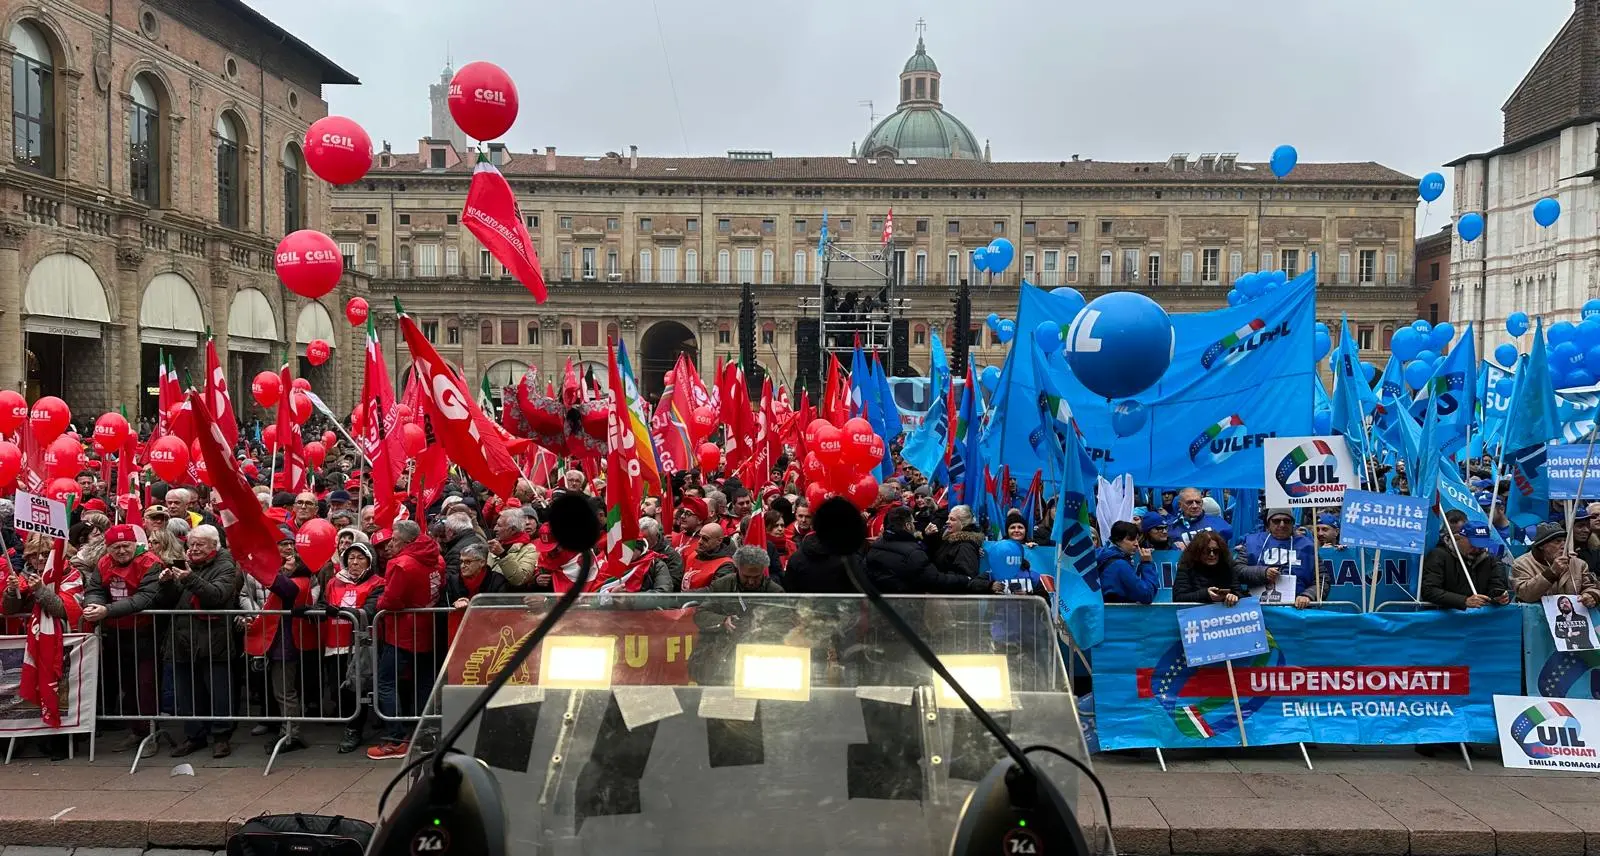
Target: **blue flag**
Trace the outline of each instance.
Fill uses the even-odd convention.
[[[956,492],[956,502],[972,506],[975,517],[980,510],[977,506],[978,499],[984,493],[983,472],[979,454],[980,425],[978,398],[980,392],[975,381],[976,372],[970,357],[954,435],[954,442],[949,469],[951,482]]]
[[[1477,387],[1477,363],[1471,323],[1438,370],[1425,386],[1412,406],[1413,414],[1419,414],[1425,400],[1433,401],[1438,414],[1438,449],[1446,454],[1452,454],[1464,446],[1475,415]]]
[[[1507,515],[1516,526],[1524,527],[1545,521],[1548,515],[1548,492],[1545,473],[1546,443],[1560,434],[1555,395],[1549,371],[1545,339],[1539,318],[1529,354],[1522,358],[1509,415],[1503,455],[1510,477],[1510,486]]]
[[[1084,650],[1100,643],[1104,635],[1104,603],[1097,575],[1090,575],[1096,566],[1091,517],[1096,477],[1095,466],[1077,436],[1075,426],[1070,425],[1061,433],[1064,458],[1052,534],[1058,550],[1057,577],[1059,613],[1076,643]]]
[[[816,251],[819,258],[824,255],[829,236],[828,223],[828,215],[826,209],[823,210],[821,221],[821,225],[818,236]],[[817,279],[821,280],[821,271]]]
[[[1347,318],[1341,321],[1340,340],[1333,359],[1334,388],[1332,406],[1332,430],[1345,437],[1353,455],[1365,459],[1368,445],[1365,419],[1364,398],[1375,398],[1361,365],[1355,339],[1351,333]]]
[[[922,423],[912,433],[902,448],[902,458],[909,465],[931,479],[944,459],[950,436],[950,429],[947,396],[940,393],[929,408]]]
[[[1373,412],[1373,424],[1372,437],[1377,445],[1387,449],[1397,456],[1403,457],[1408,454],[1403,433],[1406,422],[1398,416],[1406,406],[1403,370],[1399,359],[1392,354],[1378,382],[1376,392],[1377,404]]]

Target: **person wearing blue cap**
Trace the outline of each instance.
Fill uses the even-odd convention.
[[[1339,547],[1339,533],[1340,521],[1338,515],[1330,512],[1322,512],[1317,516],[1316,523],[1317,547]]]
[[[1510,602],[1509,585],[1504,567],[1489,550],[1497,543],[1488,525],[1478,523],[1470,523],[1463,512],[1452,510],[1446,513],[1446,525],[1439,544],[1427,553],[1423,563],[1420,593],[1422,600],[1446,608],[1461,610]]]
[[[1296,579],[1294,607],[1301,609],[1307,608],[1313,600],[1321,601],[1325,593],[1319,579],[1315,546],[1310,538],[1295,533],[1295,516],[1288,508],[1273,508],[1266,513],[1266,529],[1247,535],[1239,547],[1244,566],[1241,570],[1241,578],[1250,581],[1257,576],[1263,577],[1267,586],[1272,586],[1282,573],[1292,574]]]
[[[1174,549],[1168,530],[1168,520],[1158,509],[1148,513],[1142,517],[1139,525],[1142,534],[1141,547],[1153,550],[1169,550]]]

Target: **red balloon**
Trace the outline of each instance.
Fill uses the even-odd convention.
[[[863,418],[857,417],[849,420],[844,424],[843,460],[847,464],[858,469],[866,468],[870,464],[874,465],[878,462],[871,457],[871,441],[876,435],[870,422]]]
[[[313,366],[320,366],[327,362],[331,355],[331,346],[326,340],[316,339],[307,344],[306,354],[308,362]]]
[[[350,298],[345,307],[345,314],[348,322],[353,326],[358,326],[365,323],[369,316],[369,306],[366,300],[358,296]]]
[[[819,417],[811,421],[804,429],[804,440],[808,449],[813,449],[816,445],[819,438],[818,431],[825,426],[831,426],[831,423],[826,419]]]
[[[457,125],[471,138],[482,141],[497,139],[513,126],[518,112],[518,97],[515,85],[507,73],[495,64],[480,61],[467,64],[457,71],[450,84],[448,102],[450,112]]]
[[[872,475],[863,475],[852,485],[846,493],[847,499],[859,509],[865,511],[878,498],[879,486],[877,481]]]
[[[887,449],[886,445],[882,437],[874,434],[870,444],[871,447],[869,468],[876,468],[884,459]]]
[[[267,426],[262,430],[261,441],[269,450],[276,449],[277,445],[277,426],[273,424]]]
[[[295,534],[295,548],[300,559],[313,571],[320,571],[331,559],[336,548],[337,532],[330,522],[321,518],[313,518],[300,525]]]
[[[78,494],[78,485],[74,478],[58,477],[48,483],[44,490],[44,496],[53,500],[64,502]]]
[[[42,456],[45,470],[49,475],[58,478],[74,479],[81,470],[79,459],[83,451],[80,443],[67,436],[59,436],[44,449]]]
[[[365,413],[365,407],[358,402],[352,409],[350,416],[350,426],[353,433],[359,433],[363,428]]]
[[[152,442],[147,451],[149,463],[159,478],[170,483],[181,483],[187,480],[190,457],[189,448],[182,439],[172,435],[166,435]]]
[[[212,484],[200,444],[197,439],[190,448],[190,459],[197,478],[201,483],[208,486]]]
[[[343,275],[344,261],[337,243],[330,237],[316,230],[304,229],[289,234],[279,242],[275,255],[275,270],[280,281],[293,293],[311,299],[319,299],[334,289]]]
[[[691,429],[693,442],[702,442],[710,435],[717,425],[718,417],[716,409],[708,405],[703,405],[694,409],[691,415],[692,421]]]
[[[426,436],[422,427],[411,421],[400,425],[402,446],[408,456],[414,457],[422,453],[426,446]]]
[[[251,391],[254,398],[261,407],[269,409],[276,406],[281,396],[281,379],[278,373],[270,371],[261,371],[252,379]]]
[[[842,450],[844,433],[838,428],[830,424],[818,428],[816,432],[817,441],[814,445],[813,450],[825,466],[830,469],[840,468],[842,464]]]
[[[697,449],[697,458],[702,475],[717,471],[721,465],[722,451],[715,443],[704,443]]]
[[[819,482],[826,478],[827,468],[815,452],[808,452],[804,458],[802,471],[808,482]]]
[[[319,441],[313,441],[305,444],[304,449],[305,456],[311,467],[320,469],[326,460],[327,450],[323,443]]]
[[[29,413],[29,409],[25,398],[15,390],[6,389],[0,391],[0,434],[11,435],[21,428]]]
[[[60,436],[67,428],[71,419],[71,413],[67,404],[58,397],[46,396],[35,401],[28,415],[35,442],[41,445],[47,445]]]
[[[93,444],[103,454],[114,453],[120,451],[128,438],[130,431],[129,422],[118,412],[107,412],[97,419],[93,433]]]
[[[821,483],[813,482],[806,487],[805,495],[809,506],[813,511],[825,501],[829,496],[830,493]]]
[[[21,472],[23,454],[16,444],[6,441],[0,441],[0,487],[12,484]]]
[[[403,424],[409,422],[414,421],[415,414],[410,406],[402,403],[396,403],[393,408],[394,417],[397,424]]]
[[[326,430],[322,436],[321,440],[324,446],[330,448],[336,445],[338,437],[335,432],[331,430]]]
[[[372,162],[372,142],[366,131],[354,120],[341,116],[327,116],[311,124],[306,134],[303,149],[308,166],[322,179],[336,185],[350,184],[362,178],[370,169]]]
[[[308,378],[300,377],[295,377],[292,382],[292,389],[300,391],[310,391],[312,387],[311,383]]]
[[[291,415],[296,423],[303,425],[310,417],[313,407],[308,397],[298,389],[291,394],[290,405]]]

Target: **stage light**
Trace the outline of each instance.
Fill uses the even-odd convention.
[[[968,693],[984,708],[990,710],[1010,710],[1014,708],[1007,660],[1004,655],[992,654],[988,655],[946,655],[939,658],[941,662]],[[961,708],[965,706],[959,697],[943,679],[935,676],[937,706],[943,708]]]
[[[552,689],[601,690],[610,689],[615,659],[617,636],[551,636],[542,641],[540,655],[539,686]]]
[[[738,644],[735,653],[734,697],[739,698],[790,701],[808,701],[810,696],[811,666],[811,652],[809,648],[781,645]]]

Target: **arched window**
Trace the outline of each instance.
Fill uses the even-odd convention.
[[[761,264],[761,283],[770,285],[774,283],[775,271],[775,255],[772,250],[768,249],[762,251]]]
[[[911,82],[909,78],[901,80],[902,85],[901,100],[902,102],[911,100]]]
[[[129,182],[130,194],[137,201],[152,207],[159,207],[162,202],[160,119],[160,109],[156,83],[149,75],[141,74],[135,78],[131,90],[132,103],[128,126]]]
[[[13,57],[11,86],[13,110],[14,159],[18,167],[53,176],[56,171],[55,109],[53,56],[48,42],[37,24],[22,20],[12,27],[9,38],[16,51]]]
[[[718,250],[717,267],[718,282],[724,284],[730,282],[731,274],[731,256],[727,249]]]
[[[402,244],[399,249],[399,276],[402,278],[409,278],[411,272],[412,252],[412,247],[408,244]]]
[[[698,264],[698,254],[696,250],[692,249],[686,249],[684,254],[685,272],[685,277],[684,281],[688,283],[696,283],[700,282],[700,270]]]
[[[242,138],[238,121],[232,113],[223,113],[218,117],[215,129],[218,138],[216,146],[216,175],[219,223],[225,227],[237,229],[241,227],[243,203],[242,197],[241,142]]]
[[[282,157],[283,179],[283,213],[285,234],[304,228],[302,217],[304,162],[298,146],[291,143],[286,146]]]
[[[607,344],[615,343],[620,341],[620,333],[619,326],[615,323],[609,323],[606,327]]]
[[[480,322],[479,335],[480,344],[486,345],[490,345],[494,344],[494,326],[491,320],[485,319]]]

